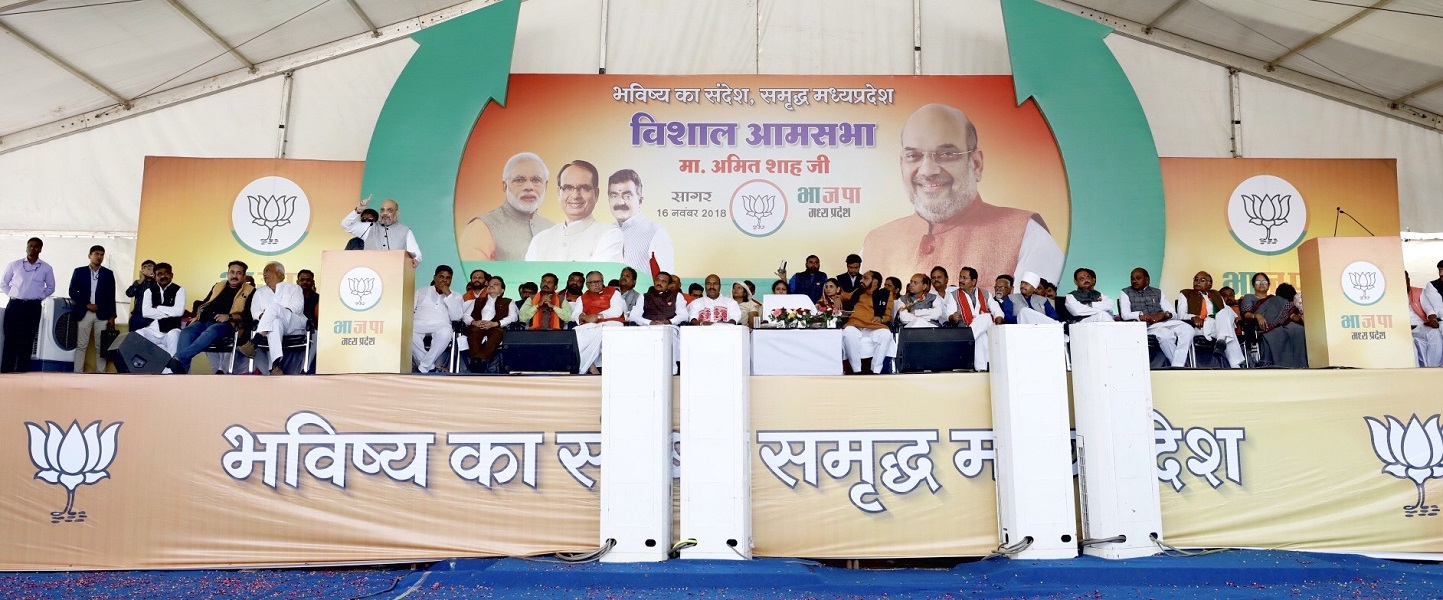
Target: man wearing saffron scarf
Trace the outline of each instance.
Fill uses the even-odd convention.
[[[1064,297],[1064,307],[1071,318],[1069,322],[1111,322],[1115,321],[1113,313],[1114,309],[1113,300],[1095,289],[1096,275],[1094,271],[1088,268],[1079,268],[1074,271],[1074,281],[1078,288]]]
[[[598,271],[591,271],[585,275],[586,290],[582,292],[577,303],[579,310],[575,317],[578,324],[575,329],[580,357],[578,374],[600,374],[599,367],[602,348],[602,326],[620,326],[624,324],[625,302],[617,288],[605,286],[603,275]]]
[[[1440,330],[1439,313],[1443,311],[1443,296],[1431,285],[1427,288],[1419,288],[1411,286],[1411,277],[1405,273],[1409,296],[1409,315],[1417,362],[1420,367],[1436,367],[1443,366],[1443,329]]]
[[[958,271],[958,289],[955,302],[956,310],[948,320],[972,331],[974,342],[974,370],[981,371],[987,370],[989,366],[988,332],[992,326],[1002,324],[1004,320],[1002,308],[994,297],[977,288],[978,272],[974,267],[964,266]]]
[[[542,276],[539,291],[534,295],[527,298],[519,311],[520,319],[528,324],[528,330],[553,330],[562,329],[562,324],[572,318],[571,305],[556,290],[559,280],[555,274],[547,273]]]
[[[1177,319],[1191,323],[1194,327],[1194,335],[1200,335],[1208,339],[1225,344],[1225,356],[1231,368],[1240,368],[1244,358],[1236,333],[1236,314],[1227,308],[1224,300],[1220,293],[1212,289],[1213,282],[1212,275],[1202,270],[1194,276],[1193,288],[1180,291],[1180,298],[1176,301]]]

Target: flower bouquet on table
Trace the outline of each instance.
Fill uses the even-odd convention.
[[[804,308],[796,309],[775,308],[771,312],[769,320],[781,328],[795,328],[805,326],[812,311]]]
[[[840,319],[841,313],[840,308],[830,308],[832,309],[819,310],[809,318],[809,325],[813,327],[824,328],[833,328]]]

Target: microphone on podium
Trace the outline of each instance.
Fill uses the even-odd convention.
[[[1336,207],[1335,224],[1333,235],[1335,238],[1337,235],[1339,220],[1341,216],[1346,216],[1371,236],[1377,236],[1352,215],[1345,211],[1340,207]]]

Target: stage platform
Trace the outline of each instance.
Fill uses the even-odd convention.
[[[790,559],[761,559],[750,561],[672,561],[656,564],[568,564],[520,559],[458,559],[410,568],[362,568],[329,570],[145,571],[90,573],[0,574],[0,599],[238,598],[345,598],[429,600],[476,598],[737,598],[758,599],[829,598],[1265,598],[1434,598],[1443,584],[1443,565],[1395,562],[1350,555],[1271,551],[1230,551],[1195,557],[1152,557],[1113,562],[1089,557],[1057,561],[1019,561],[997,558],[934,569],[847,569]]]

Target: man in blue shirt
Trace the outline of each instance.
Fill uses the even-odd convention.
[[[795,274],[788,280],[786,269],[778,269],[777,274],[779,279],[788,281],[788,289],[791,294],[806,294],[815,304],[822,297],[823,287],[828,278],[826,273],[819,271],[820,261],[816,255],[811,255],[806,258],[805,265],[805,271]]]
[[[42,302],[55,291],[55,281],[52,266],[39,258],[44,243],[38,238],[31,237],[26,243],[26,257],[9,263],[0,279],[0,291],[10,298],[4,316],[4,337],[3,350],[0,354],[0,373],[29,371],[32,350],[39,329]]]

